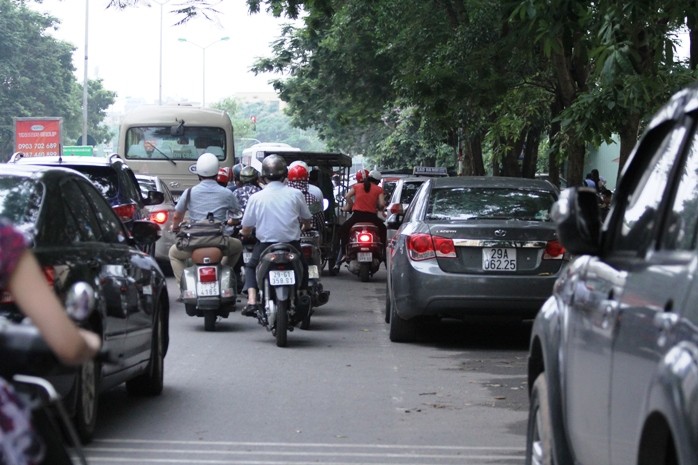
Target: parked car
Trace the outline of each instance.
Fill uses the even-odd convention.
[[[94,361],[83,364],[80,369],[61,374],[50,380],[61,394],[83,440],[89,440],[95,429],[98,404],[98,393],[125,382],[128,393],[158,395],[163,389],[164,359],[169,343],[169,301],[165,277],[153,258],[136,248],[150,245],[158,239],[160,227],[149,221],[135,220],[129,233],[112,208],[88,178],[75,171],[63,168],[2,164],[0,168],[0,216],[5,217],[26,234],[50,284],[61,299],[73,283],[83,280],[95,288],[96,308],[85,326],[102,336],[103,346],[115,358],[121,361],[120,365],[104,364]],[[10,294],[4,294],[0,303],[0,312],[20,317]]]
[[[559,278],[550,297],[542,307],[532,329],[528,366],[530,397],[526,463],[631,464],[695,464],[698,456],[698,309],[697,245],[698,227],[698,135],[694,119],[698,101],[698,86],[678,92],[653,118],[625,164],[605,223],[599,222],[597,193],[591,188],[570,188],[562,193],[552,212],[563,245],[577,257]]]
[[[518,178],[494,177],[447,177],[426,179],[404,214],[404,218],[388,222],[388,228],[398,228],[388,247],[387,262],[386,322],[390,324],[389,338],[395,342],[406,342],[415,340],[420,322],[425,317],[472,319],[494,319],[498,321],[532,319],[551,292],[555,280],[569,258],[558,242],[555,227],[550,218],[550,210],[557,197],[557,190],[547,181]]]
[[[172,225],[176,202],[171,192],[165,183],[157,176],[135,175],[138,182],[143,196],[147,197],[149,191],[157,191],[162,193],[164,197],[163,202],[156,205],[151,205],[145,206],[149,213],[149,220],[158,224],[161,229],[161,238],[156,242],[154,256],[163,269],[167,273],[171,272],[169,257],[169,249],[175,243],[176,237],[171,229]]]
[[[388,202],[386,209],[386,213],[387,221],[395,221],[396,217],[391,219],[394,215],[403,215],[422,183],[429,179],[425,177],[406,177],[399,179],[396,183],[390,198],[385,198]],[[387,233],[387,241],[389,242],[395,234],[395,229],[388,228]]]
[[[134,221],[148,219],[149,213],[145,206],[159,204],[164,201],[163,195],[156,191],[148,191],[145,196],[141,194],[141,190],[133,172],[116,153],[108,157],[67,156],[47,157],[23,157],[18,159],[13,163],[25,165],[60,166],[76,170],[87,176],[107,200],[119,217],[130,230]],[[155,244],[149,244],[149,249],[145,251],[152,255],[154,254]]]

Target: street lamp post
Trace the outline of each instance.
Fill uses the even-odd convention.
[[[179,38],[178,40],[182,42],[186,42],[198,47],[202,50],[202,66],[203,70],[202,79],[202,107],[205,107],[205,98],[206,76],[206,49],[215,44],[219,42],[229,40],[229,36],[225,36],[210,43],[208,45],[202,46],[191,41],[185,38]]]
[[[153,0],[160,5],[160,18],[159,57],[159,99],[158,101],[159,105],[162,105],[162,65],[163,31],[163,6],[172,0],[165,0],[161,1],[157,0]]]

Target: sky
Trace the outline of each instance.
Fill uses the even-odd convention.
[[[106,89],[117,92],[117,99],[142,98],[147,103],[158,103],[162,85],[162,99],[164,103],[170,99],[181,102],[201,102],[204,98],[207,105],[241,92],[274,92],[269,80],[276,76],[269,74],[255,76],[249,69],[257,58],[271,56],[271,43],[280,36],[281,26],[290,20],[283,18],[275,18],[269,13],[248,14],[245,0],[224,0],[214,6],[222,13],[211,20],[196,18],[183,25],[175,26],[180,17],[170,11],[182,0],[170,0],[161,7],[156,0],[150,0],[151,7],[143,5],[120,10],[106,7],[108,0],[89,0],[88,7],[83,0],[46,0],[32,6],[35,10],[48,13],[62,21],[58,29],[52,35],[77,47],[72,58],[78,82],[84,81],[86,9],[87,13],[87,66],[89,79],[101,78]],[[162,9],[162,80],[160,76],[160,19]],[[205,77],[205,91],[202,84]]]

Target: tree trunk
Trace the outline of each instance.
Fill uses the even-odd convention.
[[[538,127],[531,127],[526,134],[526,138],[523,150],[522,177],[534,178],[536,173],[538,153],[541,129]]]
[[[620,151],[618,175],[618,179],[630,154],[638,141],[638,134],[641,117],[637,114],[628,114],[620,130]]]
[[[511,150],[506,150],[502,159],[502,176],[521,177],[521,171],[519,165],[519,155],[522,153],[524,144],[524,136],[522,133],[516,141],[503,141],[503,145],[506,147],[512,147]]]
[[[465,171],[466,175],[485,175],[484,163],[482,153],[482,140],[480,132],[476,133],[473,133],[468,137],[466,145],[466,157],[465,168],[469,171]]]
[[[582,141],[574,140],[570,140],[568,147],[568,154],[567,158],[568,162],[567,171],[567,176],[568,184],[572,186],[577,186],[581,185],[584,178],[584,163],[586,151],[586,144]]]

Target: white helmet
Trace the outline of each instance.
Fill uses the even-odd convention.
[[[372,170],[371,172],[370,170],[369,176],[377,181],[380,181],[382,178],[382,173],[377,170]]]
[[[196,175],[203,177],[213,177],[217,176],[219,168],[219,160],[214,154],[210,153],[205,153],[200,155],[197,161],[196,166]]]

